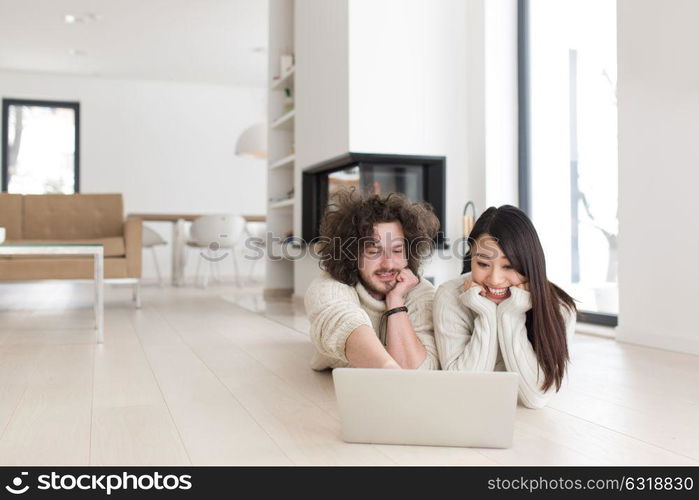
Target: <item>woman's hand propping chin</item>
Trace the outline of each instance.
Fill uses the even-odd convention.
[[[479,295],[484,295],[484,292],[482,286],[476,282],[468,279],[466,279],[464,283],[464,291],[468,291],[472,288],[476,288],[479,289]]]

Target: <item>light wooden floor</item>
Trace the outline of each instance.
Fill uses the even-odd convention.
[[[569,384],[546,409],[538,410],[518,408],[513,448],[505,450],[345,444],[339,439],[340,427],[330,374],[313,372],[307,367],[311,349],[306,333],[307,321],[289,303],[265,304],[256,291],[217,286],[208,289],[144,287],[144,309],[132,309],[127,289],[108,288],[106,295],[105,344],[96,345],[92,326],[91,287],[85,284],[53,283],[25,285],[0,285],[0,464],[114,464],[118,465],[219,464],[699,464],[699,361],[697,357],[620,344],[600,338],[575,335]]]

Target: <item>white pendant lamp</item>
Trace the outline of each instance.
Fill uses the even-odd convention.
[[[247,128],[238,138],[235,151],[236,155],[245,156],[252,156],[256,158],[263,159],[267,158],[267,125],[264,123],[258,123]]]

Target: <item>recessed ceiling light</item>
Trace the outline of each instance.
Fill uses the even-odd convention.
[[[67,24],[78,24],[76,23],[85,24],[100,21],[103,17],[102,15],[92,12],[89,12],[78,15],[72,14],[64,14],[64,22]]]
[[[69,49],[68,52],[69,55],[74,56],[84,56],[88,54],[83,50],[79,49],[78,49]]]

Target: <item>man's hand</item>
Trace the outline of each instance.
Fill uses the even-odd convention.
[[[405,298],[410,291],[418,285],[420,279],[408,268],[404,268],[398,275],[396,279],[397,282],[395,287],[386,295],[386,302],[387,308],[402,307],[405,303]]]
[[[386,349],[391,358],[403,369],[414,369],[419,367],[428,355],[426,349],[417,336],[407,313],[398,313],[390,316],[386,322]],[[386,294],[386,306],[387,310],[405,306],[405,301],[407,294],[419,284],[419,279],[410,269],[406,268],[401,270],[396,279],[396,283],[393,289]]]

